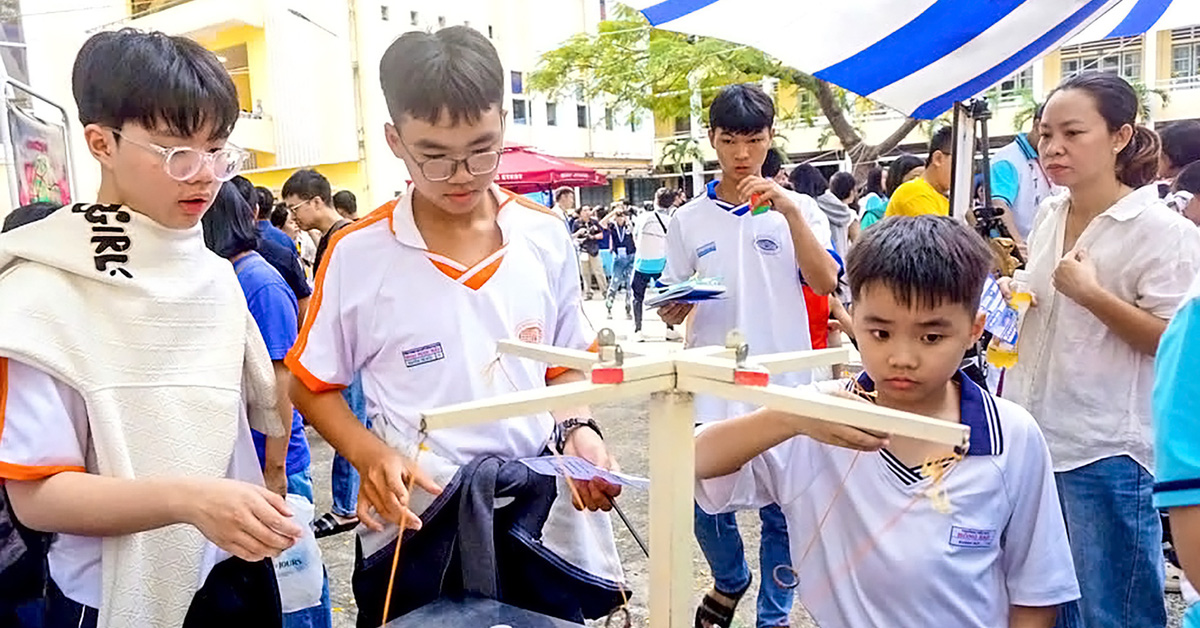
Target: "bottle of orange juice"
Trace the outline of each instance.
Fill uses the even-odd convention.
[[[1032,301],[1028,270],[1016,270],[1013,276],[1011,306],[1017,312],[1017,334],[1012,343],[1006,342],[997,337],[992,338],[987,350],[987,359],[990,364],[999,368],[1010,368],[1016,365],[1018,361],[1018,345],[1020,338],[1020,330],[1023,319]]]

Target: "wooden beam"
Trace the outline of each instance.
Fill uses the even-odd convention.
[[[649,623],[651,628],[691,628],[695,619],[692,604],[694,581],[693,575],[694,499],[695,472],[693,438],[695,420],[692,394],[678,391],[656,392],[651,398],[649,431],[650,469],[650,570]]]
[[[597,363],[598,357],[596,353],[553,346],[549,345],[510,340],[500,340],[497,344],[497,350],[501,353],[534,360],[546,363],[552,366],[566,367],[586,372]]]
[[[422,414],[428,428],[435,429],[472,425],[559,409],[615,401],[630,397],[638,397],[673,388],[675,383],[675,375],[663,375],[619,384],[598,385],[585,381],[520,391],[504,395],[447,406],[427,411]]]
[[[677,375],[713,380],[726,383],[733,384],[736,367],[734,361],[729,359],[701,356],[681,356],[675,360],[675,367]],[[748,364],[747,367],[751,369],[758,368],[758,364]]]
[[[776,385],[761,387],[739,386],[711,379],[679,375],[677,387],[693,393],[714,395],[730,400],[748,403],[811,418],[838,423],[876,432],[909,437],[956,447],[968,445],[970,431],[968,426],[883,407],[806,390]]]
[[[676,369],[674,356],[664,355],[662,356],[641,356],[630,359],[626,359],[621,368],[624,372],[625,382],[666,375],[673,375]]]
[[[836,364],[851,362],[851,353],[848,347],[826,349],[769,354],[749,357],[748,363],[761,366],[774,373],[785,373],[799,371]]]

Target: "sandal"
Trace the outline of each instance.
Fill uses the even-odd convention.
[[[706,593],[697,609],[695,619],[695,628],[730,628],[734,618],[736,607],[740,600],[750,588],[753,582],[753,576],[741,591],[734,593],[727,593],[714,589],[719,594],[731,600],[732,604],[727,604],[712,596],[712,593]]]
[[[331,513],[326,513],[318,519],[314,521],[312,525],[315,538],[319,539],[335,535],[355,529],[359,523],[356,518],[349,521],[341,522]]]

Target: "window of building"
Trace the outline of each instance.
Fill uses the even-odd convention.
[[[1142,77],[1142,36],[1094,42],[1062,48],[1061,70],[1064,78],[1085,71],[1098,71],[1115,73],[1129,81],[1139,81]]]
[[[413,26],[419,26],[419,13],[416,11],[410,11],[410,24]]]
[[[14,79],[28,85],[30,81],[27,59],[27,47],[24,39],[22,22],[18,4],[17,9],[10,13],[0,12],[0,61],[9,75]],[[0,2],[0,7],[4,7],[4,2]]]
[[[1031,90],[1033,86],[1033,68],[1030,66],[1010,76],[1001,82],[998,87],[1001,95],[1009,95]]]
[[[589,114],[587,105],[583,104],[579,104],[577,107],[577,126],[580,128],[589,128]]]
[[[1171,57],[1172,59],[1170,79],[1176,81],[1200,84],[1200,41],[1200,26],[1176,29],[1172,33]]]
[[[691,131],[691,119],[688,117],[676,117],[674,123],[676,135],[688,135]]]
[[[553,102],[546,102],[546,108],[547,126],[557,126],[557,104]]]
[[[529,124],[529,115],[527,103],[524,99],[513,99],[513,119],[515,124],[524,125]]]
[[[604,115],[605,117],[605,129],[610,131],[614,130],[614,121],[615,115],[613,109],[610,107],[606,107]]]
[[[510,73],[511,77],[511,89],[513,94],[523,94],[523,76],[521,72],[517,71],[513,71]]]

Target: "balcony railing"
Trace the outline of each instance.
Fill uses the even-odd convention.
[[[1156,85],[1158,89],[1173,90],[1181,90],[1200,89],[1200,75],[1195,76],[1179,77],[1159,80]]]

